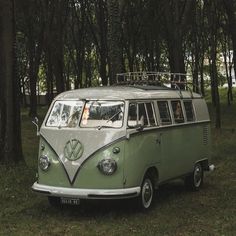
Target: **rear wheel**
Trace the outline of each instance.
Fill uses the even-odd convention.
[[[191,175],[187,176],[185,179],[185,184],[188,189],[194,191],[198,191],[200,189],[203,184],[203,180],[204,174],[203,169],[200,163],[197,163],[194,168],[194,170]]]
[[[154,191],[154,187],[152,178],[148,175],[147,174],[144,178],[144,179],[141,186],[141,191],[138,201],[139,199],[139,204],[141,208],[145,210],[150,208],[152,204],[153,200]]]

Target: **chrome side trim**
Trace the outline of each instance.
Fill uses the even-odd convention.
[[[39,183],[35,182],[32,187],[32,190],[38,193],[43,194],[47,196],[66,197],[80,198],[85,199],[115,199],[130,198],[138,196],[141,190],[141,188],[140,187],[136,187],[119,189],[87,189],[71,188],[57,187],[45,185],[37,184]]]

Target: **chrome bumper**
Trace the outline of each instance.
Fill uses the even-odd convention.
[[[32,190],[38,193],[43,194],[47,196],[66,197],[72,198],[91,199],[117,199],[130,198],[138,196],[141,190],[140,187],[127,188],[119,189],[85,189],[71,188],[57,187],[45,185],[37,184],[39,183],[35,182],[32,187]]]

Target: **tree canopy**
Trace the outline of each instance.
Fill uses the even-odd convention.
[[[228,87],[228,105],[233,102],[232,88],[233,70],[236,71],[236,0],[230,0],[135,0],[89,0],[12,0],[8,1],[0,0],[0,48],[0,90],[2,99],[0,103],[0,161],[10,146],[6,143],[9,136],[7,129],[11,126],[14,130],[18,130],[13,143],[20,142],[19,117],[19,103],[26,105],[26,96],[30,96],[29,109],[29,115],[33,117],[37,115],[37,94],[42,93],[46,94],[48,105],[55,95],[66,90],[101,85],[105,86],[114,83],[116,74],[120,72],[135,71],[158,71],[187,73],[192,74],[193,90],[205,94],[205,88],[211,88],[212,101],[216,108],[217,117],[215,123],[217,128],[221,127],[220,116],[220,107],[219,86],[226,83]],[[16,152],[21,152],[19,146]]]

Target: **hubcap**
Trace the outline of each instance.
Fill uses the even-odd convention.
[[[153,190],[151,181],[148,179],[146,179],[143,185],[142,192],[142,200],[144,208],[148,208],[151,204],[153,195]]]
[[[196,166],[194,173],[194,183],[196,187],[199,187],[201,185],[202,177],[202,170],[201,166]]]

